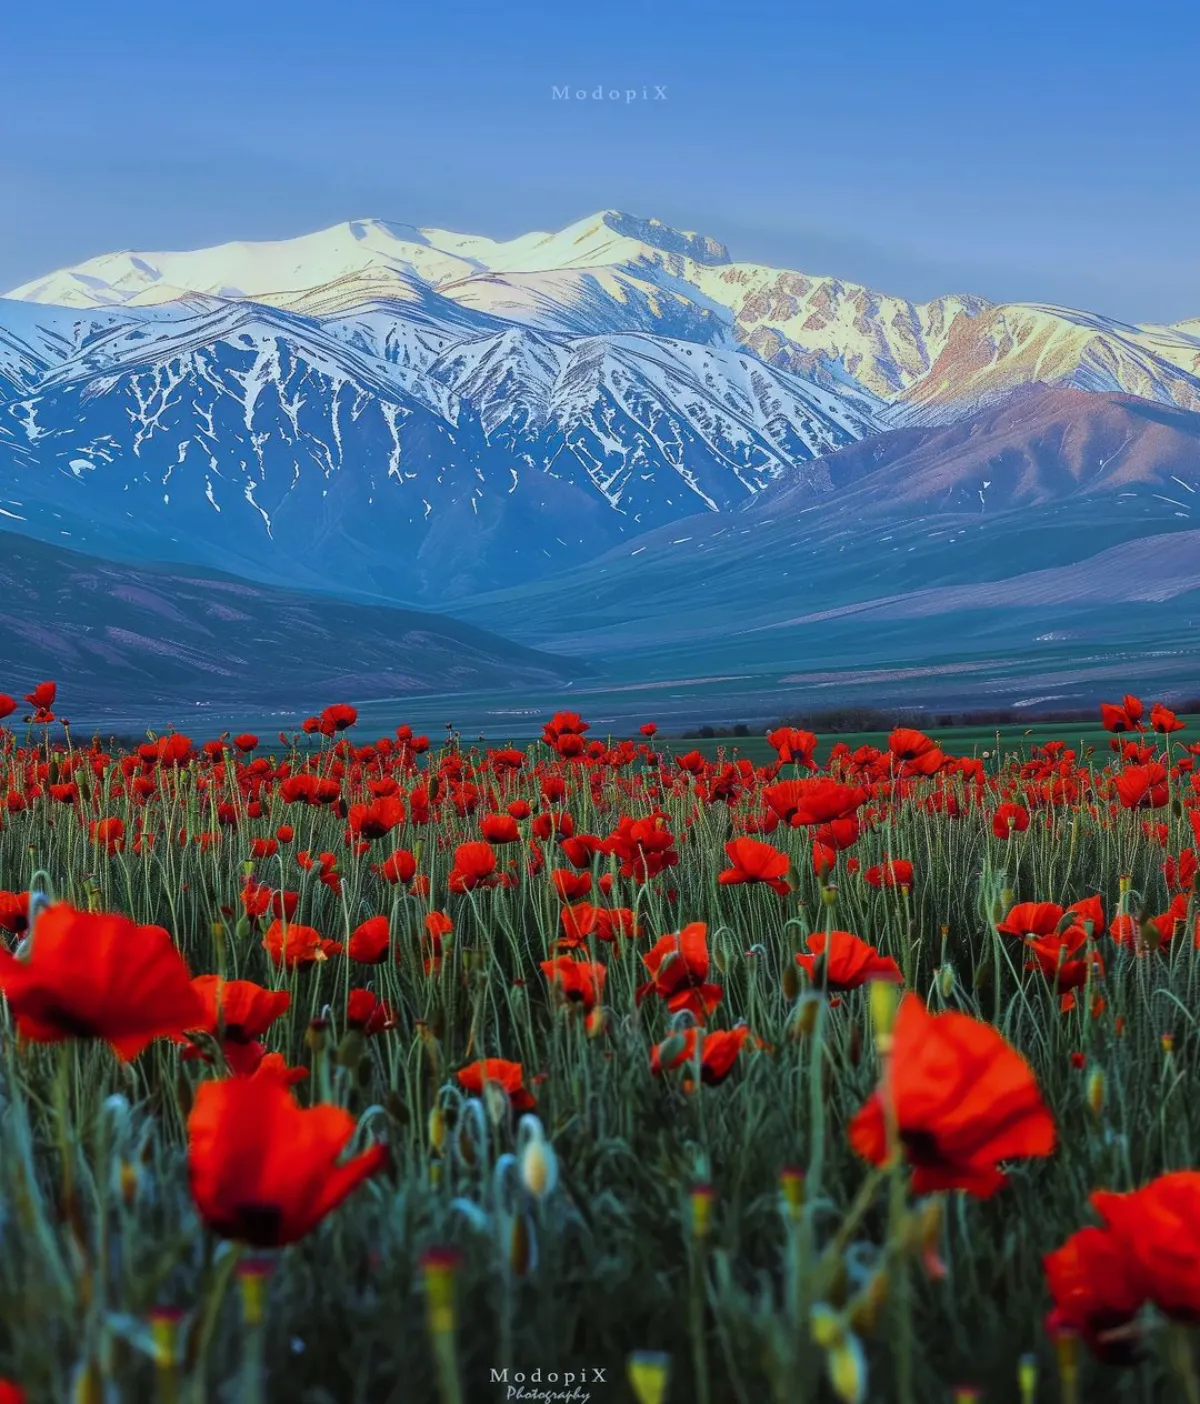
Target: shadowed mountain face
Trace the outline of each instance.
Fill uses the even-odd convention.
[[[963,511],[988,515],[1011,509],[1033,510],[1081,497],[1129,494],[1156,498],[1200,520],[1200,415],[1129,396],[1070,390],[1027,390],[1008,397],[1003,403],[945,427],[893,431],[803,466],[764,492],[755,507],[768,511],[797,510],[837,497],[847,510],[876,517],[904,511]]]
[[[1040,659],[1055,678],[1109,652],[1126,666],[1153,653],[1157,678],[1200,689],[1195,650],[1186,644],[1200,623],[1200,416],[1126,397],[1071,391],[1027,392],[952,427],[898,430],[799,467],[741,511],[724,517],[694,516],[568,572],[546,585],[461,601],[455,612],[533,644],[588,658],[620,678],[811,677],[873,667],[884,687],[888,667],[918,668],[941,659],[952,671],[969,665],[976,702],[983,703],[1004,659],[1019,660],[1023,676],[1037,675]]]
[[[0,689],[15,695],[47,676],[62,681],[64,714],[129,719],[131,725],[171,707],[177,721],[194,713],[198,704],[280,710],[293,721],[306,711],[333,701],[384,695],[398,698],[477,689],[511,690],[564,685],[588,672],[581,665],[521,647],[480,629],[434,615],[277,589],[214,573],[114,564],[0,531]]]

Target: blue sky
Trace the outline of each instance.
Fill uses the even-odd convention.
[[[1200,317],[1200,12],[1179,0],[1038,0],[960,2],[612,0],[590,5],[472,0],[175,0],[31,0],[11,0],[0,37],[0,290],[109,249],[193,248],[230,239],[285,238],[350,218],[376,217],[509,237],[612,206],[708,233],[727,242],[734,257],[838,275],[918,299],[953,291],[1082,306],[1135,321]],[[553,88],[666,88],[666,100],[554,100]]]

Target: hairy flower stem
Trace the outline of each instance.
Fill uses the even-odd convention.
[[[695,1398],[698,1404],[711,1404],[711,1393],[706,1350],[705,1319],[705,1249],[703,1241],[692,1238],[689,1255],[690,1279],[690,1323],[695,1384]]]
[[[1168,1353],[1171,1364],[1182,1385],[1187,1404],[1200,1404],[1200,1379],[1197,1374],[1189,1331],[1186,1327],[1174,1323],[1167,1329]]]

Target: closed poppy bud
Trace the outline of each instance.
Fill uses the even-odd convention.
[[[335,1060],[338,1066],[346,1068],[356,1068],[363,1055],[364,1046],[362,1033],[357,1029],[351,1029],[346,1032],[338,1046],[336,1053]]]
[[[520,1178],[527,1191],[536,1199],[540,1200],[554,1188],[557,1180],[557,1161],[553,1149],[546,1141],[538,1122],[536,1132],[528,1137],[520,1161]]]
[[[426,1251],[420,1262],[427,1301],[427,1315],[429,1330],[437,1338],[453,1332],[455,1321],[455,1282],[461,1259],[453,1248],[436,1247]]]
[[[815,1027],[820,1007],[820,997],[811,994],[803,997],[799,1002],[787,1027],[788,1037],[795,1042],[811,1035]]]
[[[728,973],[729,961],[727,952],[723,942],[714,942],[711,957],[712,962],[719,973],[724,974]]]
[[[132,1208],[136,1201],[139,1182],[139,1175],[136,1167],[127,1161],[122,1161],[119,1170],[119,1182],[121,1198],[126,1208]]]
[[[868,984],[869,1007],[872,1025],[877,1043],[883,1048],[889,1047],[899,1002],[899,995],[895,985],[887,980],[871,980]]]
[[[660,1067],[667,1068],[673,1068],[688,1046],[688,1040],[683,1033],[677,1032],[672,1034],[658,1046]]]
[[[1122,895],[1127,894],[1131,888],[1132,879],[1130,875],[1119,875],[1119,893]]]
[[[1077,1333],[1067,1328],[1057,1332],[1054,1339],[1062,1397],[1074,1400],[1077,1396],[1079,1341]]]
[[[243,875],[248,878],[252,875],[254,868],[254,863],[253,859],[242,860],[241,866]]]
[[[250,1327],[256,1327],[262,1324],[265,1314],[266,1292],[267,1283],[274,1265],[266,1258],[251,1258],[238,1263],[237,1274],[241,1291],[243,1324]]]
[[[638,1404],[663,1404],[665,1397],[669,1373],[670,1356],[662,1352],[637,1351],[628,1356],[627,1375]]]
[[[812,1309],[810,1316],[810,1328],[813,1342],[823,1349],[832,1351],[844,1344],[846,1339],[846,1326],[843,1317],[826,1303],[818,1303]]]
[[[1169,1032],[1164,1032],[1161,1036],[1161,1045],[1164,1055],[1169,1056],[1173,1053],[1175,1040],[1174,1034]]]
[[[440,1155],[443,1151],[446,1134],[446,1118],[441,1107],[435,1105],[430,1111],[427,1124],[429,1142],[432,1150]]]
[[[886,1270],[880,1269],[873,1273],[848,1310],[848,1321],[853,1331],[860,1334],[871,1335],[876,1329],[881,1311],[887,1300],[889,1287],[889,1280]]]
[[[238,939],[244,941],[250,938],[253,932],[253,924],[248,916],[244,915],[236,922],[235,933]]]
[[[527,1218],[524,1214],[518,1214],[513,1218],[509,1234],[509,1269],[515,1277],[524,1277],[529,1271],[533,1261],[532,1238]]]
[[[1106,1089],[1105,1075],[1101,1069],[1093,1069],[1088,1078],[1086,1086],[1086,1097],[1087,1103],[1093,1115],[1098,1118],[1101,1116],[1105,1103]]]
[[[171,1371],[178,1360],[178,1335],[183,1313],[175,1307],[160,1307],[152,1310],[149,1315],[149,1321],[153,1346],[153,1358],[159,1371]]]
[[[801,980],[798,972],[798,968],[794,962],[789,961],[782,972],[781,983],[783,993],[786,999],[790,1001],[795,1000],[800,990]]]
[[[510,1112],[511,1105],[508,1094],[504,1088],[493,1082],[488,1081],[484,1085],[482,1092],[482,1099],[490,1122],[497,1127],[504,1123]]]
[[[957,1386],[954,1391],[953,1398],[953,1404],[979,1404],[982,1397],[981,1391],[973,1386]]]
[[[585,1018],[585,1031],[589,1039],[597,1038],[604,1032],[607,1026],[607,1012],[602,1006],[596,1006],[588,1012]]]
[[[707,1238],[711,1225],[711,1212],[715,1191],[711,1185],[703,1184],[692,1187],[689,1195],[691,1214],[691,1226],[693,1237],[699,1241]]]
[[[830,1382],[837,1397],[844,1404],[862,1404],[866,1397],[867,1377],[867,1363],[860,1343],[856,1337],[850,1336],[843,1345],[830,1352],[828,1362]]]
[[[948,1000],[954,991],[956,978],[953,966],[947,964],[942,966],[938,973],[939,990],[943,1000]]]
[[[801,1217],[805,1200],[805,1176],[803,1171],[796,1167],[785,1167],[780,1173],[779,1184],[785,1209],[789,1218],[795,1222]]]
[[[305,1036],[305,1044],[309,1051],[315,1055],[320,1053],[324,1050],[327,1040],[328,1022],[321,1018],[312,1018],[309,1023]]]
[[[1035,1404],[1038,1374],[1037,1357],[1032,1354],[1025,1354],[1020,1357],[1018,1364],[1018,1382],[1021,1395],[1022,1404]]]

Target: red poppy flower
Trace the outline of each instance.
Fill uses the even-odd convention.
[[[891,859],[885,854],[885,860],[882,864],[869,867],[863,874],[864,881],[877,888],[884,887],[911,887],[913,882],[913,866],[910,861],[902,859]]]
[[[678,933],[661,936],[653,949],[643,957],[643,962],[651,974],[652,980],[638,989],[635,997],[639,1003],[652,990],[666,1001],[668,1009],[674,1014],[687,1009],[700,1021],[715,1010],[723,992],[721,987],[708,983],[709,961],[706,923],[690,923]]]
[[[1024,1058],[990,1025],[954,1011],[931,1016],[918,996],[908,993],[901,1002],[894,1029],[888,1069],[904,1159],[914,1168],[912,1190],[917,1195],[961,1187],[977,1197],[988,1197],[1007,1182],[997,1163],[1021,1157],[1044,1156],[1055,1150],[1055,1123],[1043,1102],[1035,1078]],[[875,1165],[884,1165],[888,1152],[884,1104],[878,1090],[851,1120],[848,1137],[856,1153]]]
[[[667,827],[664,819],[660,814],[636,820],[628,816],[622,817],[617,828],[606,842],[606,851],[621,860],[620,875],[644,884],[679,862],[674,836]]]
[[[62,902],[49,907],[38,919],[29,959],[19,959],[0,947],[0,988],[7,998],[21,1036],[35,1042],[60,1042],[72,1037],[106,1040],[122,1060],[131,1060],[155,1039],[202,1027],[206,1013],[203,999],[192,986],[190,972],[167,932],[162,927],[140,927],[123,915],[81,912]]]
[[[1152,729],[1157,733],[1166,734],[1185,729],[1185,723],[1179,720],[1174,712],[1159,703],[1152,705],[1150,717]]]
[[[516,818],[509,814],[489,814],[480,821],[480,829],[483,839],[492,844],[510,843],[519,841],[520,833]]]
[[[1137,1339],[1126,1330],[1140,1310],[1145,1299],[1137,1273],[1137,1264],[1128,1246],[1116,1234],[1090,1226],[1072,1235],[1061,1247],[1043,1258],[1043,1265],[1054,1308],[1046,1318],[1046,1328],[1054,1336],[1067,1329],[1079,1334],[1099,1360],[1112,1365],[1134,1365],[1143,1354]]]
[[[1161,808],[1169,802],[1169,792],[1166,767],[1158,763],[1128,766],[1114,778],[1113,785],[1122,806],[1127,809]]]
[[[19,935],[25,932],[28,927],[29,901],[29,892],[16,893],[7,891],[0,891],[0,929]]]
[[[812,732],[790,727],[783,727],[767,733],[767,743],[777,751],[781,764],[794,763],[806,769],[815,768],[814,752],[817,744],[817,738]]]
[[[993,816],[992,827],[996,838],[1006,840],[1013,833],[1020,833],[1028,830],[1030,821],[1029,811],[1022,804],[1006,803],[998,806]]]
[[[0,1404],[26,1404],[27,1397],[24,1390],[14,1382],[6,1380],[0,1380]],[[4,715],[4,711],[0,709],[0,716]],[[5,700],[0,696],[0,702]]]
[[[386,860],[376,868],[380,877],[392,884],[406,884],[411,881],[416,871],[416,858],[409,850],[395,850]]]
[[[1119,707],[1110,702],[1100,702],[1100,722],[1106,731],[1120,732],[1127,731],[1142,731],[1146,729],[1142,721],[1142,714],[1146,711],[1139,698],[1126,694],[1125,699]]]
[[[375,799],[369,804],[357,804],[350,806],[347,815],[347,822],[351,831],[366,840],[373,840],[383,837],[405,821],[405,808],[403,802],[395,795],[387,795]]]
[[[455,852],[453,868],[448,877],[448,887],[453,892],[463,893],[487,882],[494,876],[497,866],[497,857],[489,842],[477,841],[460,844]]]
[[[125,835],[125,826],[121,817],[111,817],[89,823],[89,841],[104,850],[107,855],[112,856],[123,846]]]
[[[1144,1295],[1165,1317],[1192,1327],[1200,1323],[1200,1170],[1163,1174],[1142,1188],[1126,1194],[1096,1191],[1089,1200],[1109,1231],[1125,1245],[1134,1265],[1134,1275]]]
[[[489,1058],[477,1061],[458,1071],[457,1078],[460,1086],[471,1095],[482,1096],[485,1083],[491,1083],[498,1086],[507,1094],[512,1110],[518,1114],[532,1110],[536,1104],[532,1095],[524,1086],[524,1070],[520,1063],[498,1058]]]
[[[275,966],[304,967],[324,960],[342,951],[342,944],[322,937],[316,929],[310,926],[276,919],[265,932],[262,943]]]
[[[369,1037],[397,1027],[398,1023],[397,1016],[389,1003],[381,1000],[370,990],[360,988],[349,990],[347,1004],[347,1026]]]
[[[824,777],[785,781],[762,790],[762,798],[781,819],[795,827],[825,823],[853,817],[870,796],[865,788],[848,786]]]
[[[377,915],[362,922],[350,935],[348,946],[348,955],[351,960],[363,964],[378,964],[387,960],[391,942],[389,917],[382,915]]]
[[[561,901],[568,903],[583,898],[592,888],[592,876],[590,872],[578,873],[569,869],[555,869],[550,872],[551,881],[557,895]]]
[[[771,845],[745,836],[726,844],[725,851],[732,866],[718,875],[720,885],[734,885],[748,883],[764,883],[779,895],[788,895],[791,890],[784,877],[789,867],[789,857]]]
[[[602,963],[575,960],[567,956],[560,956],[554,959],[541,962],[541,968],[548,982],[569,1002],[578,1003],[588,1010],[594,1007],[602,997],[608,968]]]
[[[797,963],[805,969],[815,987],[823,987],[832,992],[845,992],[859,987],[871,980],[880,979],[895,983],[903,983],[902,973],[894,960],[879,953],[877,949],[850,932],[835,929],[826,936],[824,932],[811,934],[807,940],[808,953],[798,953],[795,958]]]
[[[732,1030],[703,1031],[693,1028],[673,1035],[653,1048],[651,1054],[651,1069],[656,1076],[684,1065],[694,1068],[697,1038],[702,1037],[700,1052],[701,1083],[712,1086],[719,1085],[731,1072],[741,1049],[750,1034],[748,1026],[740,1025]],[[692,1083],[690,1079],[685,1082],[685,1090],[692,1091]]]
[[[342,1108],[325,1104],[302,1110],[288,1089],[273,1075],[205,1082],[198,1089],[188,1121],[188,1161],[192,1194],[201,1217],[215,1234],[259,1248],[277,1248],[300,1240],[386,1162],[387,1148],[379,1143],[344,1163],[341,1158],[356,1132],[356,1119]]]

